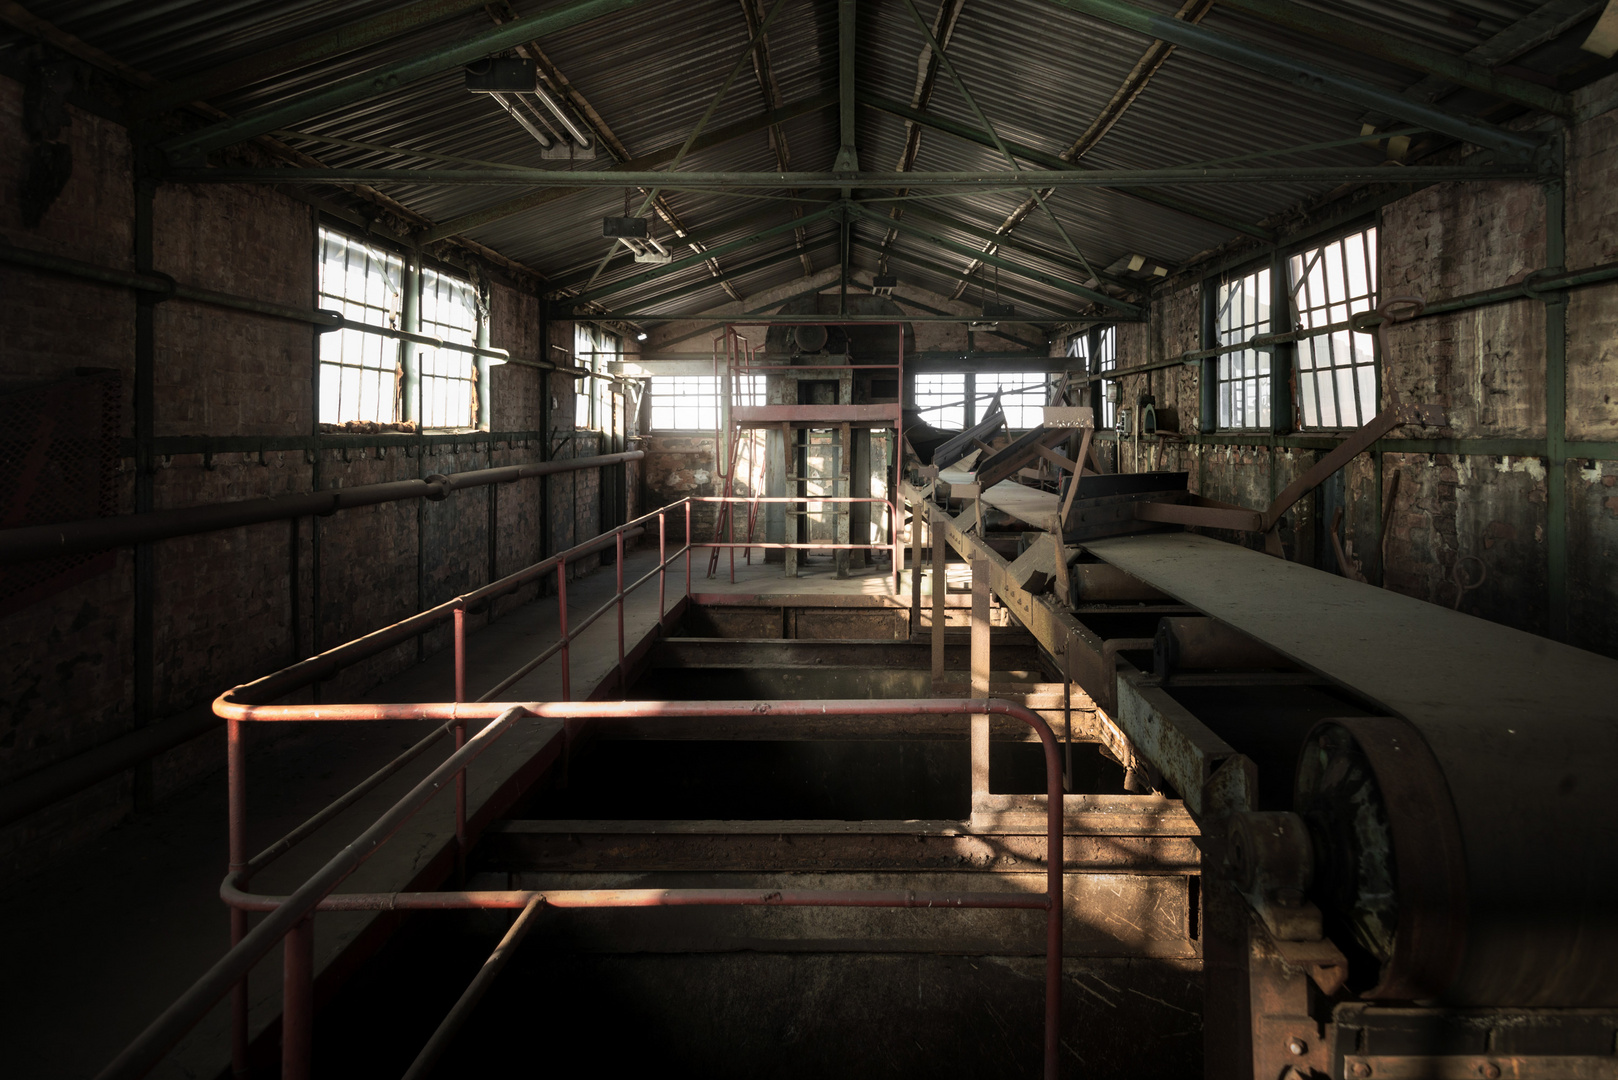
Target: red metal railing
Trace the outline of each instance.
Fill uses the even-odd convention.
[[[235,919],[255,910],[269,913],[99,1074],[107,1080],[142,1076],[228,992],[242,1003],[233,1012],[245,1065],[245,982],[250,969],[284,938],[283,1079],[307,1078],[313,1014],[312,920],[317,911],[499,909],[525,909],[536,903],[555,908],[686,906],[783,906],[1030,909],[1047,911],[1046,955],[1045,1077],[1055,1079],[1060,1028],[1063,892],[1062,776],[1059,743],[1043,719],[1020,705],[1000,699],[546,703],[446,703],[357,705],[257,705],[246,700],[249,684],[221,695],[214,707],[229,722],[231,851],[241,851],[246,827],[241,724],[255,722],[438,719],[444,725],[335,803],[251,860],[233,864],[220,889]],[[759,716],[917,715],[998,714],[1019,718],[1038,733],[1047,759],[1047,887],[1045,893],[731,889],[505,890],[334,894],[334,890],[425,804],[522,718],[571,720],[755,718]],[[458,748],[289,896],[249,893],[249,879],[436,742],[475,718],[492,721]],[[447,1038],[435,1036],[428,1047],[447,1045]]]
[[[685,555],[685,597],[690,597],[692,547],[690,498],[636,519],[581,545],[394,624],[227,692],[215,701],[215,712],[227,721],[229,871],[220,892],[231,910],[232,949],[102,1072],[103,1078],[143,1076],[221,997],[232,996],[232,1059],[238,1074],[246,1073],[249,1045],[247,974],[255,964],[284,939],[283,1078],[308,1077],[313,1007],[312,921],[315,911],[502,908],[739,905],[1020,908],[1047,910],[1046,1076],[1055,1077],[1059,1028],[1062,913],[1062,769],[1056,737],[1040,717],[1012,701],[963,699],[571,703],[568,645],[611,607],[618,611],[617,675],[621,694],[626,686],[623,601],[655,575],[659,580],[659,622],[667,612],[666,574],[669,565]],[[333,895],[334,889],[431,798],[454,781],[457,882],[463,881],[467,850],[466,767],[522,717],[605,722],[623,718],[679,720],[720,717],[1008,714],[1032,726],[1039,735],[1047,758],[1048,814],[1047,890],[1043,896],[1014,893],[780,890],[527,890],[407,892]],[[257,856],[246,855],[246,764],[242,725],[249,722],[398,720],[429,719],[445,723]],[[447,620],[454,626],[454,702],[419,704],[268,704]],[[466,700],[466,612],[539,579],[553,568],[557,571],[560,639],[472,703]],[[449,735],[456,748],[404,797],[288,897],[264,896],[247,891],[252,878]],[[611,545],[618,555],[615,596],[575,627],[567,623],[566,564]],[[409,1075],[424,1074],[532,922],[528,918],[508,936],[428,1045]],[[559,651],[563,702],[490,702]],[[624,545],[658,517],[658,567],[626,588],[623,581]],[[667,515],[684,507],[687,542],[671,555],[667,550]],[[465,726],[472,720],[493,721],[468,740]],[[810,548],[884,545],[777,544],[760,546]],[[249,930],[248,914],[256,910],[270,913],[258,926]]]

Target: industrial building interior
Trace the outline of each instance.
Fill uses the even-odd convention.
[[[1618,337],[1618,0],[5,0],[0,7],[0,453],[10,484],[0,506],[0,1072],[9,1077],[438,1077],[578,1071],[712,1077],[1618,1078]]]

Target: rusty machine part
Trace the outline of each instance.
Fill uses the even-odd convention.
[[[1073,607],[1083,604],[1152,603],[1173,603],[1172,598],[1135,577],[1109,564],[1100,562],[1079,562],[1069,566]]]

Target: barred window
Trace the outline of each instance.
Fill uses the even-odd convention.
[[[1249,347],[1218,355],[1217,359],[1218,425],[1219,429],[1268,429],[1271,425],[1271,355],[1269,351]],[[1216,346],[1234,345],[1271,331],[1271,274],[1267,267],[1219,285],[1215,320]]]
[[[1297,390],[1300,425],[1305,428],[1351,428],[1361,426],[1378,412],[1376,368],[1370,337],[1344,328],[1301,339],[1297,344]],[[1292,255],[1289,261],[1289,290],[1297,328],[1303,331],[1345,322],[1354,314],[1375,309],[1377,302],[1377,229],[1372,227]]]
[[[966,376],[962,373],[925,373],[915,375],[915,407],[924,422],[940,430],[960,430],[964,428],[966,416]]]
[[[1051,376],[1044,372],[1009,373],[981,374],[977,376],[977,398],[986,406],[995,393],[999,391],[1001,406],[1011,430],[1030,430],[1043,422],[1043,409],[1049,399]]]
[[[1098,333],[1094,359],[1096,373],[1115,370],[1117,363],[1116,326],[1107,326]],[[1116,424],[1116,404],[1111,397],[1112,380],[1103,379],[1098,383],[1100,400],[1099,419],[1099,429],[1112,429]]]
[[[399,341],[358,330],[344,329],[320,335],[319,422],[339,424],[351,421],[394,422],[400,418],[401,381]],[[320,229],[319,307],[336,311],[353,322],[396,329],[401,325],[403,260],[396,255],[331,230]]]
[[[471,427],[475,424],[476,374],[474,354],[464,351],[423,346],[416,347],[421,376],[421,416],[423,426],[429,428]],[[419,323],[423,334],[466,345],[475,345],[479,318],[476,290],[470,282],[425,268],[422,272]]]

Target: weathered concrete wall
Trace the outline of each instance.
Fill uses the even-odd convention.
[[[1351,563],[1391,589],[1449,606],[1457,602],[1458,578],[1483,584],[1462,596],[1461,610],[1534,632],[1550,633],[1549,565],[1564,553],[1551,551],[1546,457],[1502,453],[1500,440],[1526,440],[1530,448],[1547,438],[1547,317],[1556,307],[1521,299],[1413,321],[1393,328],[1382,381],[1384,407],[1395,388],[1401,400],[1441,406],[1444,424],[1396,428],[1389,438],[1432,440],[1434,452],[1363,455],[1344,470],[1345,544]],[[1590,458],[1574,449],[1566,467],[1568,641],[1586,648],[1618,656],[1617,505],[1613,440],[1618,439],[1618,286],[1610,283],[1570,291],[1566,307],[1566,439],[1596,445]],[[1378,216],[1381,295],[1418,295],[1432,301],[1519,282],[1548,263],[1546,190],[1535,184],[1444,184],[1383,206]],[[1125,469],[1186,469],[1192,489],[1216,499],[1259,508],[1320,458],[1320,450],[1272,446],[1265,436],[1199,440],[1200,368],[1179,365],[1122,380],[1125,403],[1151,392],[1171,427],[1188,436],[1109,445],[1104,454]],[[1565,213],[1566,267],[1575,270],[1618,260],[1618,111],[1610,108],[1618,80],[1609,79],[1579,93],[1584,112],[1569,134]],[[1153,298],[1149,323],[1119,326],[1119,367],[1163,360],[1201,347],[1201,283],[1188,275]],[[1318,502],[1305,498],[1281,530],[1290,558],[1315,564],[1330,522],[1314,520]],[[1379,554],[1386,516],[1386,566]]]
[[[602,523],[601,478],[594,472],[551,479],[553,514],[546,514],[539,479],[454,494],[442,503],[397,503],[164,541],[154,545],[151,721],[202,713],[221,690],[380,627],[595,534]],[[597,453],[596,437],[571,441],[574,381],[514,363],[493,369],[490,427],[510,440],[426,439],[423,446],[378,446],[363,436],[328,435],[313,447],[316,336],[308,325],[172,299],[155,307],[152,424],[156,438],[260,436],[266,451],[158,452],[151,477],[153,506],[160,509],[364,484],[541,460],[548,450],[542,417],[551,415],[550,442],[563,458]],[[126,548],[106,571],[0,619],[0,639],[8,661],[0,675],[0,783],[23,777],[130,732],[137,725],[134,558]],[[153,206],[153,267],[185,284],[306,308],[315,304],[317,215],[309,206],[267,188],[161,185]],[[85,366],[122,372],[120,513],[134,510],[135,301],[128,290],[0,266],[6,328],[0,335],[0,392],[63,381]],[[68,129],[75,164],[67,186],[34,228],[24,224],[18,202],[27,155],[0,153],[0,230],[13,244],[109,267],[133,270],[135,201],[128,134],[117,124],[74,108]],[[19,877],[117,823],[141,800],[157,799],[223,764],[222,740],[216,732],[0,830],[0,876]],[[554,361],[563,356],[540,341],[540,301],[530,285],[492,277],[490,341],[520,359]],[[328,700],[362,693],[418,659],[414,641],[356,666],[322,688]],[[23,146],[22,87],[0,77],[0,146]],[[570,347],[572,326],[553,326],[551,340]],[[430,652],[448,644],[447,628],[426,636]],[[537,595],[533,587],[503,606]]]

